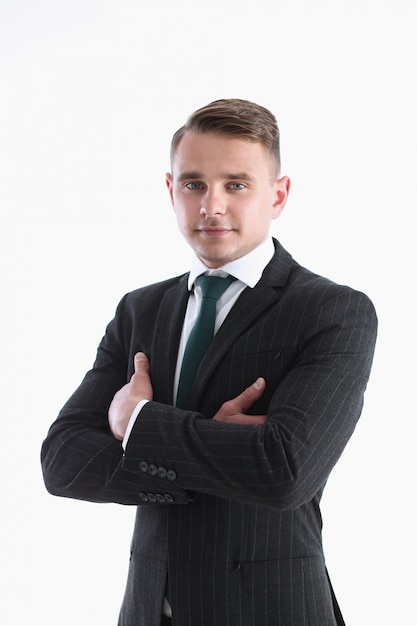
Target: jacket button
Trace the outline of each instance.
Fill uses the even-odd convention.
[[[173,481],[175,481],[177,477],[177,473],[172,469],[168,469],[167,472],[166,477],[167,475],[168,480]]]
[[[165,503],[165,499],[163,495],[158,493],[155,494],[155,495],[157,502],[161,504]]]
[[[157,501],[156,495],[150,492],[146,494],[147,497],[149,502],[154,503]]]
[[[139,463],[139,468],[141,472],[146,473],[148,470],[148,463],[144,460]]]
[[[160,466],[159,468],[158,466],[158,476],[163,479],[166,477],[167,473],[167,471],[165,467],[164,466]]]
[[[142,502],[147,502],[148,500],[147,495],[145,493],[141,492],[140,494],[139,492],[139,497]]]
[[[166,503],[170,504],[174,502],[174,499],[172,495],[170,494],[165,493],[163,496],[165,500]]]
[[[157,473],[157,466],[154,464],[149,464],[148,468],[148,472],[151,476],[155,476]]]

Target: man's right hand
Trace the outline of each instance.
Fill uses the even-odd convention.
[[[152,383],[150,377],[150,365],[145,353],[139,352],[135,354],[134,361],[135,371],[131,378],[130,382],[123,386],[114,396],[108,412],[108,416],[110,428],[116,439],[123,441],[130,418],[135,407],[142,400],[152,400],[153,396],[153,392]]]
[[[214,420],[229,423],[245,425],[252,425],[257,426],[265,423],[267,415],[248,415],[245,413],[262,395],[267,384],[263,378],[258,378],[255,382],[247,388],[239,395],[223,404],[213,418]]]

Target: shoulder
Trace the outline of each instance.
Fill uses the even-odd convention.
[[[335,297],[341,294],[348,294],[355,299],[362,299],[370,301],[367,295],[351,286],[338,283],[299,264],[275,238],[274,243],[276,249],[274,257],[269,266],[269,274],[274,276],[274,280],[278,276],[276,283],[279,286],[284,286],[286,290],[294,294],[302,293],[304,297],[311,293],[314,297],[320,301]]]
[[[343,318],[349,311],[349,316],[356,315],[362,320],[366,318],[371,325],[376,324],[376,314],[374,306],[368,295],[350,285],[340,284],[301,265],[295,261],[278,242],[275,258],[276,267],[281,267],[281,276],[285,276],[285,282],[281,281],[280,289],[281,293],[281,298],[294,313],[299,315],[316,316],[325,311],[339,318]]]
[[[343,332],[351,336],[356,335],[360,336],[363,345],[368,344],[372,347],[375,343],[378,325],[378,320],[374,305],[368,295],[348,285],[337,283],[325,277],[315,273],[295,263],[290,281],[289,292],[292,292],[291,301],[292,309],[306,322],[304,327],[314,332],[328,332],[330,328],[337,333]]]
[[[187,289],[188,272],[179,276],[174,277],[155,283],[144,286],[127,293],[122,300],[125,302],[127,306],[131,306],[135,307],[140,301],[142,305],[147,302],[151,303],[157,301],[159,302],[162,297],[171,290],[178,290],[179,294],[182,290]]]
[[[139,323],[142,325],[152,325],[158,310],[166,296],[171,296],[171,301],[175,301],[179,299],[187,297],[187,285],[188,273],[155,283],[144,286],[127,293],[122,297],[117,306],[114,321],[118,325],[126,331],[135,323]]]
[[[318,274],[294,262],[289,283],[294,289],[302,291],[305,295],[311,293],[319,305],[322,303],[341,298],[357,302],[368,303],[369,306],[374,307],[368,295],[361,291],[350,285],[338,283],[327,277]]]

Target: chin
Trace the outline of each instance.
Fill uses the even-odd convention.
[[[207,254],[201,253],[203,254],[198,254],[199,258],[209,267],[212,269],[215,269],[224,265],[240,257],[237,255],[219,255]]]
[[[224,246],[219,241],[216,245],[213,241],[213,245],[209,246],[194,245],[193,248],[198,257],[209,267],[214,269],[234,260],[238,258],[244,254],[237,248],[230,249],[230,247]]]

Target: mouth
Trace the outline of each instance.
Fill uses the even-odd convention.
[[[223,236],[229,234],[234,229],[230,228],[226,228],[217,226],[218,227],[203,227],[198,229],[199,232],[203,235],[209,237]]]

